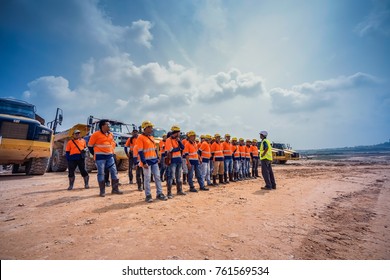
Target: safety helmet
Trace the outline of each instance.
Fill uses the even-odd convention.
[[[233,141],[237,141],[237,137],[233,137],[232,140]]]
[[[200,139],[198,138],[195,139],[196,142],[200,142]]]
[[[202,139],[206,138],[205,135],[200,135],[200,139]]]
[[[195,132],[191,130],[191,132],[190,130],[187,134],[188,137],[192,136],[196,136],[196,133]]]
[[[167,134],[163,134],[162,137],[167,137]]]
[[[204,138],[208,139],[212,139],[212,136],[208,134],[204,136],[206,137]]]
[[[220,134],[216,133],[214,136],[215,138],[220,137]]]
[[[227,137],[231,137],[230,134],[225,134],[225,139]]]
[[[239,141],[244,141],[244,139],[243,138],[239,138]]]
[[[148,127],[153,127],[154,126],[151,122],[147,120],[148,121],[144,121],[141,126],[143,130],[144,129]]]
[[[258,142],[257,139],[253,139],[252,142],[257,143]]]
[[[260,131],[259,135],[260,134],[264,135],[262,136],[267,136],[268,134],[268,132],[266,131]]]
[[[176,125],[174,125],[171,127],[171,131],[174,132],[180,132],[180,127]]]
[[[246,142],[251,142],[251,140],[250,139],[246,139]]]

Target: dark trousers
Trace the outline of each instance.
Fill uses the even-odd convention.
[[[133,155],[131,152],[130,155],[129,160],[128,175],[130,182],[133,182],[133,164],[134,162]]]
[[[272,167],[271,161],[267,160],[261,160],[261,163],[262,175],[266,184],[266,188],[267,186],[269,188],[276,187],[276,184],[273,172]]]
[[[72,160],[68,161],[68,177],[75,177],[75,171],[77,167],[78,167],[83,178],[84,177],[88,176],[88,173],[85,168],[85,163],[84,159],[79,159],[81,160]]]

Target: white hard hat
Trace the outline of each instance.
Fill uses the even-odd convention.
[[[261,134],[265,136],[269,135],[268,134],[268,132],[266,131],[260,131],[259,135],[260,134]]]

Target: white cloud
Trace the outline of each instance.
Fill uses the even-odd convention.
[[[23,93],[24,97],[29,99],[42,98],[49,98],[54,99],[60,101],[64,101],[71,100],[77,97],[77,93],[69,89],[69,84],[68,80],[67,80],[62,77],[46,76],[37,79],[29,83],[28,84],[29,89]]]
[[[151,22],[143,20],[140,20],[133,22],[131,26],[131,30],[135,32],[135,41],[141,45],[142,45],[150,49],[152,46],[151,42],[153,38],[153,36],[150,31],[150,29],[154,26]]]
[[[333,79],[318,81],[311,83],[304,83],[300,85],[294,85],[291,89],[275,88],[269,91],[272,99],[272,105],[275,112],[282,113],[286,113],[302,111],[314,111],[320,108],[328,107],[335,102],[337,98],[339,98],[342,93],[357,91],[363,88],[377,85],[380,81],[379,79],[368,74],[358,72],[358,73],[347,77],[343,76]]]

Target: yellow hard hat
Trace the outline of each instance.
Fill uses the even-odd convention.
[[[252,142],[257,143],[258,142],[257,139],[253,139]]]
[[[244,139],[243,138],[239,138],[239,141],[244,141]]]
[[[180,127],[176,125],[174,125],[171,127],[171,131],[174,132],[180,132]]]
[[[196,136],[196,133],[195,132],[191,130],[191,132],[190,130],[187,134],[187,136]]]
[[[237,139],[238,138],[234,137],[233,136],[232,141],[237,141]]]
[[[204,136],[206,137],[204,138],[208,139],[212,139],[212,136],[208,134]]]
[[[200,135],[201,140],[202,139],[206,138],[205,135]]]
[[[250,139],[246,139],[246,142],[251,142],[251,140]]]
[[[148,121],[144,121],[141,126],[143,130],[144,129],[148,127],[153,127],[154,126],[151,122],[147,120]]]
[[[231,137],[230,134],[225,134],[225,139],[227,137]]]
[[[220,137],[220,133],[219,135],[218,133],[214,135],[215,138]]]

